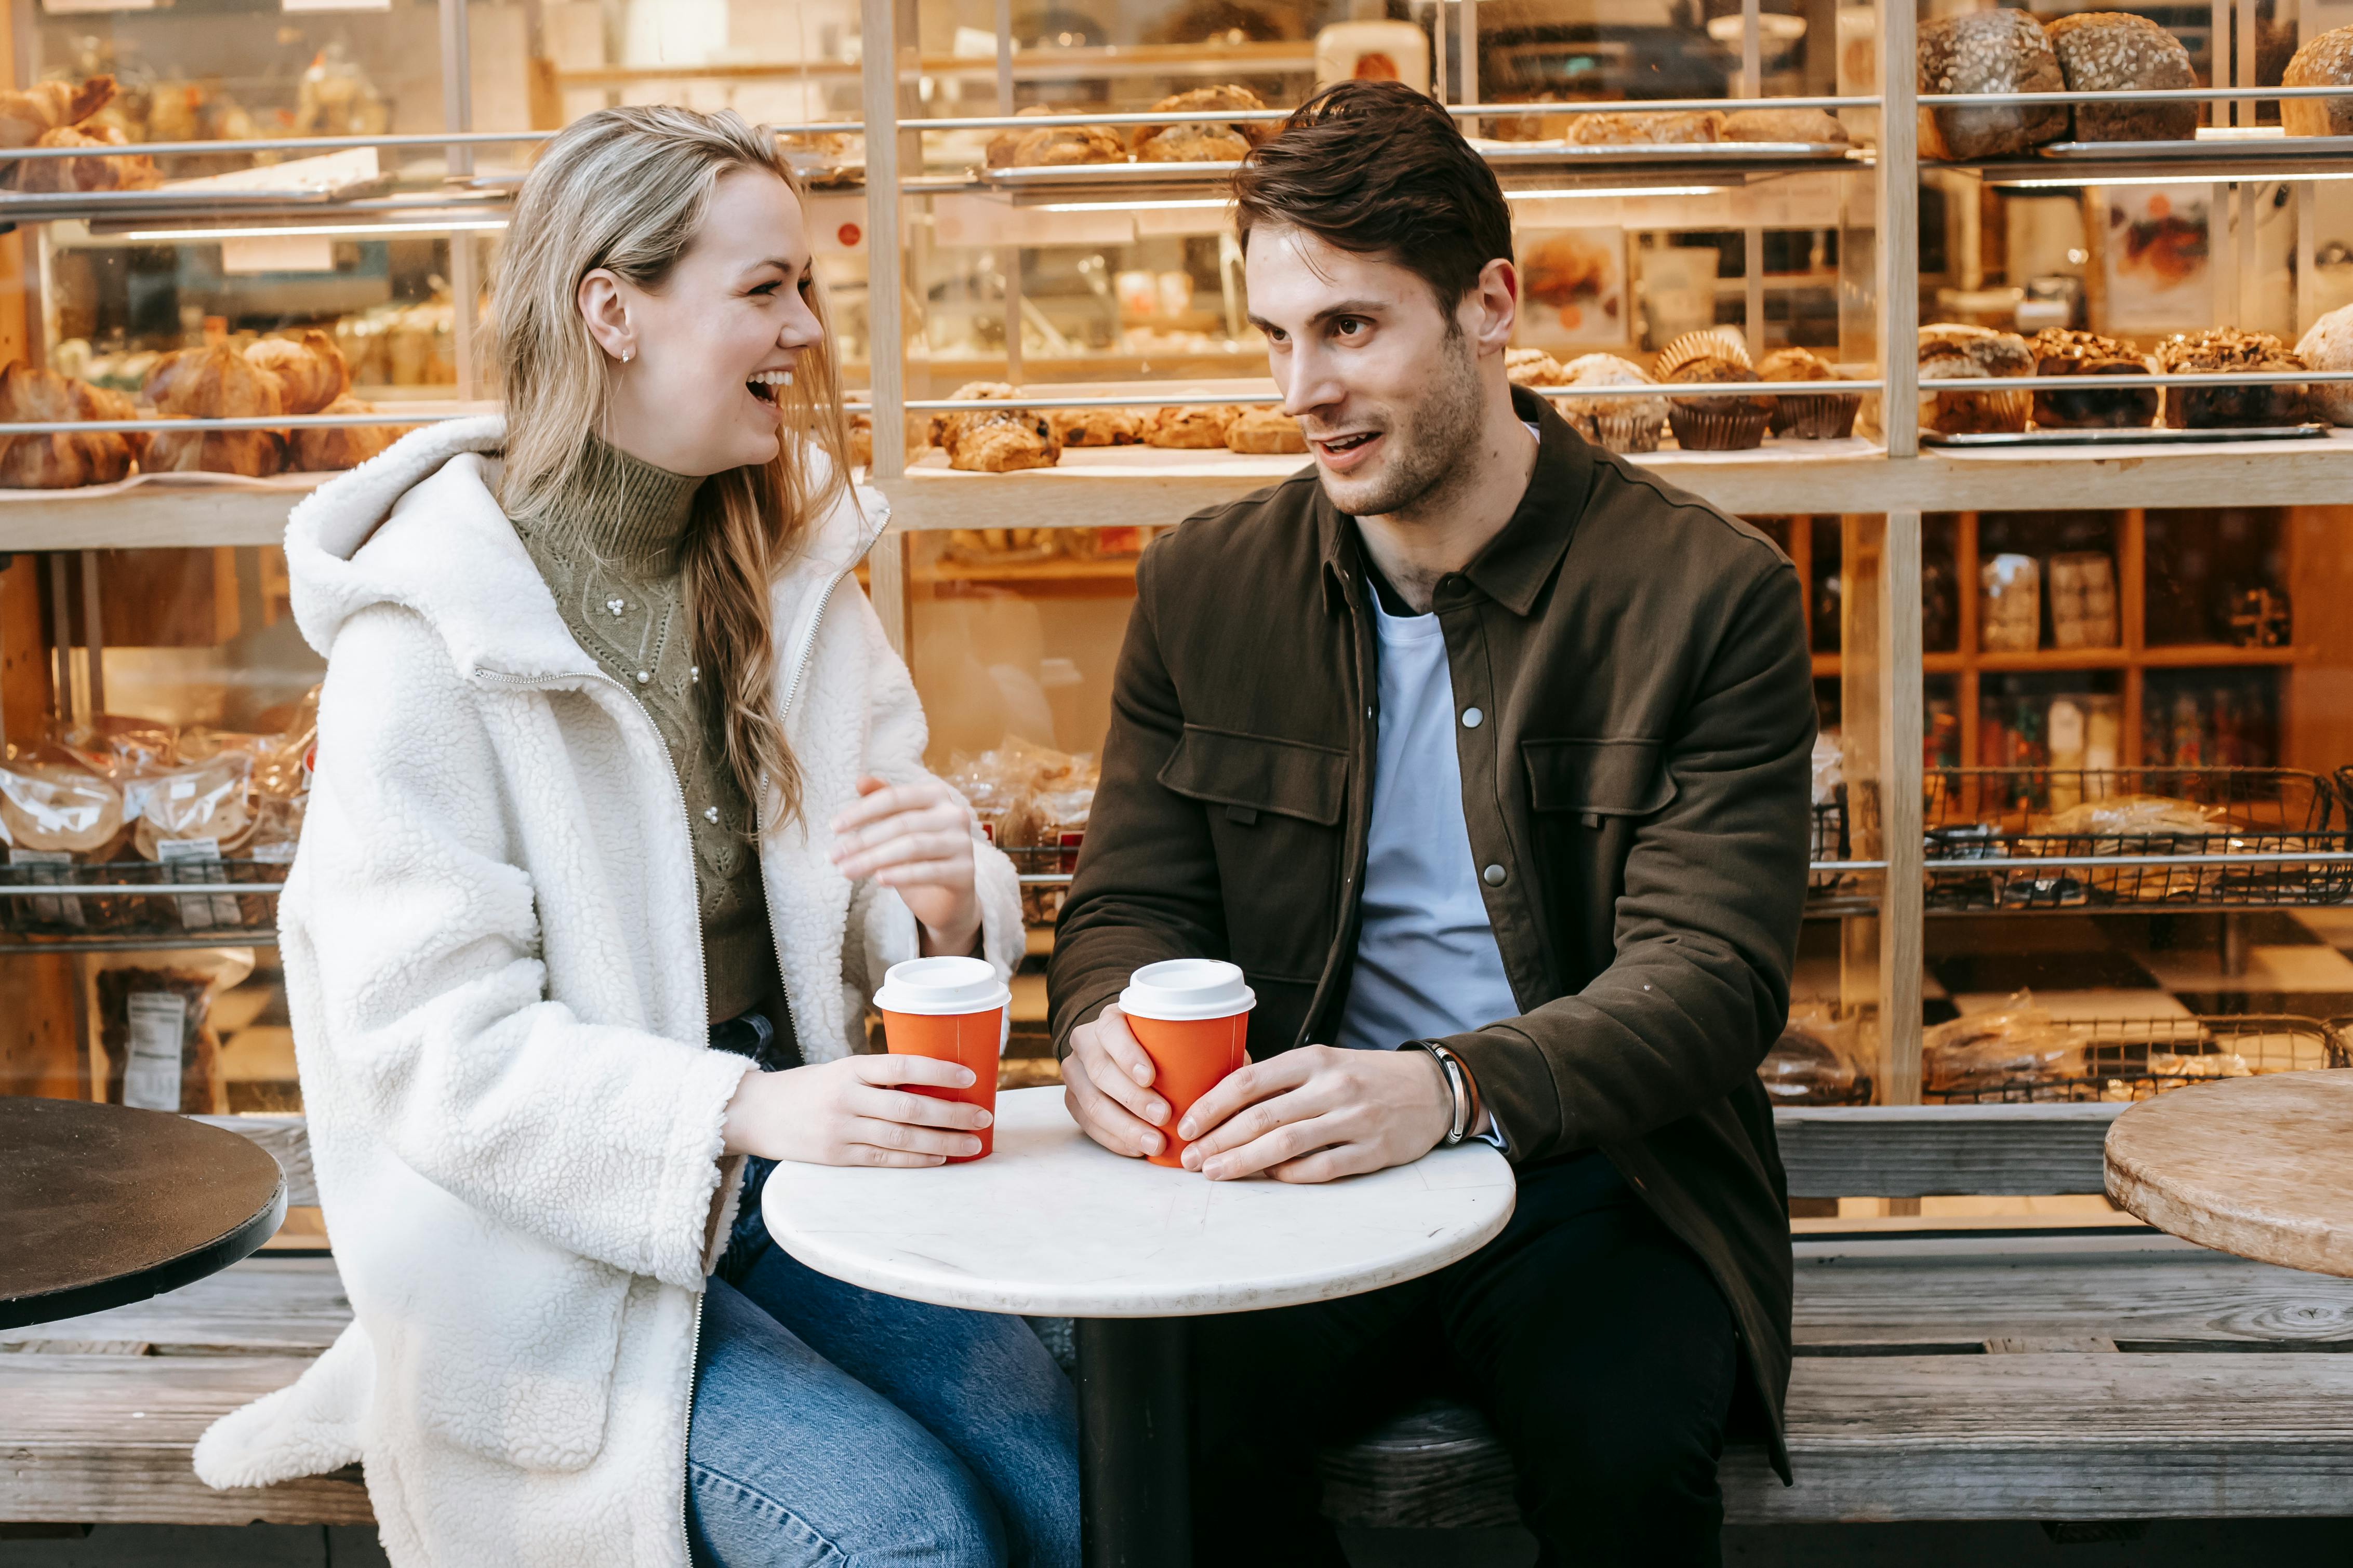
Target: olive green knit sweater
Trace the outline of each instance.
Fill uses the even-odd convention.
[[[700,480],[649,465],[592,437],[588,457],[572,485],[531,514],[513,519],[518,535],[546,584],[567,626],[584,649],[639,700],[668,747],[681,790],[694,851],[710,1015],[714,1024],[762,1006],[782,1034],[786,1026],[753,831],[754,812],[726,762],[717,689],[697,667],[681,574],[680,554]]]

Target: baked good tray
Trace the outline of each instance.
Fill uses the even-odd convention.
[[[1947,433],[1921,428],[1918,440],[1925,446],[1960,447],[2017,447],[2190,445],[2241,441],[2269,441],[2327,438],[2328,426],[2310,423],[2286,426],[2251,426],[2180,429],[2163,427],[2093,428],[2056,428],[2013,432]]]
[[[1798,162],[1834,163],[1848,160],[1852,149],[1838,143],[1753,142],[1576,145],[1555,142],[1473,142],[1489,163],[1508,169],[1535,166],[1647,168],[1667,163],[1743,165]],[[974,169],[974,176],[984,184],[1008,189],[1060,188],[1074,186],[1185,184],[1225,180],[1240,166],[1235,161],[1186,163],[1131,162]]]
[[[2226,159],[2273,154],[2303,157],[2353,157],[2353,136],[2292,137],[2275,133],[2265,135],[2201,136],[2195,140],[2081,142],[2054,142],[2039,149],[2044,158],[2066,161],[2116,161],[2154,157],[2190,160]]]

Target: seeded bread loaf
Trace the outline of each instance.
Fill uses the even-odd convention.
[[[2188,50],[2168,30],[2144,16],[2121,13],[2095,12],[2066,16],[2049,24],[2045,30],[2068,90],[2082,91],[2184,89],[2198,86]],[[2195,139],[2199,112],[2194,102],[2134,104],[2074,104],[2074,138],[2084,141],[2186,141]]]
[[[2052,46],[2042,26],[2024,12],[2006,9],[1978,12],[1922,24],[1917,48],[1917,89],[1922,94],[2063,91],[2064,80]],[[1973,159],[2015,155],[2064,135],[2069,123],[2065,105],[1921,109],[1920,153],[1924,158]]]
[[[2324,32],[2298,47],[2282,75],[2284,87],[2353,86],[2353,26]],[[2281,116],[2285,133],[2292,136],[2353,135],[2353,97],[2338,99],[2288,99],[2281,101]]]
[[[2353,372],[2353,305],[2348,305],[2322,315],[2297,343],[2295,353],[2312,370],[2328,372]],[[2308,387],[2311,412],[2336,426],[2353,426],[2353,383],[2316,383]]]

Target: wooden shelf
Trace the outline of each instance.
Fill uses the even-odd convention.
[[[2254,647],[2201,644],[2151,647],[2136,651],[2115,647],[2074,649],[2039,649],[2029,652],[1978,652],[1932,651],[1922,656],[1924,674],[1947,675],[1970,671],[1998,673],[2093,671],[2140,668],[2189,668],[2271,667],[2296,664],[2299,651],[2292,647]],[[1836,678],[1842,670],[1840,654],[1816,651],[1811,657],[1813,676],[1822,679]]]
[[[1008,589],[1033,598],[1081,598],[1125,597],[1133,595],[1136,560],[1132,557],[1093,560],[1070,558],[1000,563],[938,561],[913,573],[909,583],[913,589],[971,586]]]

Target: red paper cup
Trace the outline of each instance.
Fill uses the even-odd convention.
[[[1166,1142],[1162,1152],[1149,1157],[1152,1163],[1178,1168],[1187,1141],[1176,1137],[1174,1127],[1203,1095],[1246,1062],[1247,1018],[1256,998],[1236,964],[1210,960],[1173,960],[1148,965],[1134,971],[1118,1003],[1134,1036],[1155,1066],[1154,1088],[1169,1102],[1173,1115],[1162,1131]]]
[[[884,1019],[887,1051],[960,1063],[975,1074],[975,1084],[963,1089],[902,1085],[911,1093],[980,1106],[991,1113],[991,1125],[976,1131],[981,1146],[976,1155],[949,1157],[947,1163],[968,1163],[992,1152],[997,1072],[1009,992],[987,962],[965,956],[912,960],[891,967],[874,1000]]]

